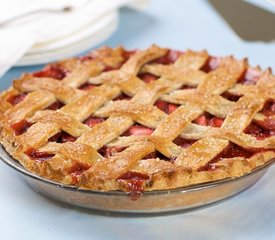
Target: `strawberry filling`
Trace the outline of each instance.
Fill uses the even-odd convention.
[[[13,96],[11,96],[6,100],[14,106],[21,102],[26,98],[27,94],[25,93],[21,93],[21,94]]]
[[[92,89],[97,86],[98,85],[96,85],[89,83],[85,83],[78,88],[81,90],[88,90]]]
[[[195,89],[196,87],[195,86],[184,85],[179,89],[183,90],[190,89]]]
[[[152,74],[148,73],[142,73],[137,76],[146,83],[148,84],[149,83],[153,82],[158,79],[158,77]]]
[[[165,161],[171,161],[172,163],[173,159],[167,157],[158,151],[153,151],[155,152],[152,152],[144,157],[142,158],[145,159],[153,159],[158,158]]]
[[[257,125],[264,129],[265,130],[270,131],[272,136],[273,134],[274,136],[275,126],[275,119],[269,118],[268,118],[263,121],[255,121],[256,125]]]
[[[206,113],[193,120],[195,121],[192,122],[202,126],[205,126],[218,127],[218,128],[222,126],[224,120],[220,118],[210,115],[212,114]]]
[[[200,171],[212,171],[217,170],[217,168],[214,164],[224,158],[230,158],[241,157],[248,158],[252,157],[255,153],[260,151],[262,150],[249,149],[245,149],[235,144],[230,142],[228,146],[219,154],[213,159],[204,166],[201,167],[197,170]]]
[[[192,140],[186,139],[179,137],[177,137],[173,142],[177,145],[183,148],[187,148],[192,145],[192,144],[196,142],[196,140]]]
[[[127,182],[127,186],[128,196],[131,200],[135,201],[136,200],[141,196],[144,191],[144,189],[143,185],[145,181],[149,180],[149,176],[147,174],[143,174],[143,173],[129,171],[125,173],[118,178],[117,179],[118,182],[123,181],[123,182],[126,181]]]
[[[54,154],[53,154],[46,152],[42,152],[37,150],[33,148],[31,148],[26,151],[25,150],[25,154],[29,156],[32,160],[34,160],[38,162],[42,162],[50,159],[56,155]]]
[[[107,65],[104,67],[103,72],[106,72],[120,69],[122,65],[122,63],[120,64],[119,65],[115,67],[111,66],[107,66]]]
[[[230,143],[220,154],[215,157],[215,160],[221,160],[223,158],[230,158],[241,157],[250,158],[253,154],[254,156],[255,151],[251,151],[253,150],[243,148],[235,144],[230,142]]]
[[[251,135],[255,137],[259,140],[264,140],[264,139],[275,135],[275,125],[274,120],[270,119],[270,121],[264,121],[258,122],[254,121],[245,129],[244,133]]]
[[[270,116],[274,116],[275,114],[275,100],[270,100],[268,101],[264,104],[264,105],[263,109],[259,112],[261,113],[268,117]]]
[[[112,157],[113,156],[117,153],[121,152],[127,148],[125,147],[119,147],[113,146],[115,147],[104,147],[99,150],[100,154],[106,158]]]
[[[96,58],[92,52],[91,52],[87,54],[79,57],[78,60],[79,58],[80,62],[88,62],[92,60],[96,59]]]
[[[123,58],[124,56],[125,61],[126,61],[133,55],[138,51],[134,50],[130,51],[124,50],[122,54]]]
[[[14,131],[16,136],[21,135],[27,131],[33,124],[29,122],[26,120],[22,120],[18,122],[11,125],[11,127]]]
[[[61,102],[57,100],[57,101],[53,103],[45,109],[49,110],[55,110],[59,109],[65,105]]]
[[[167,114],[169,114],[176,110],[179,106],[175,104],[166,102],[161,100],[157,100],[155,104],[156,107],[163,111]]]
[[[157,59],[152,62],[155,63],[166,65],[173,64],[180,56],[184,54],[184,52],[172,50],[169,50],[166,55]]]
[[[129,136],[133,135],[138,136],[150,135],[152,134],[154,130],[150,128],[145,127],[140,125],[133,125],[135,126],[131,126],[122,136]],[[104,147],[99,150],[100,154],[107,158],[113,156],[117,153],[121,152],[127,148],[123,147],[119,147],[116,146],[112,147]]]
[[[138,136],[150,135],[152,134],[154,130],[150,128],[139,125],[134,125],[130,127],[123,135],[124,136],[129,136],[133,135]]]
[[[221,94],[221,96],[230,101],[237,102],[241,97],[241,95],[235,95],[228,92],[223,92],[225,93]]]
[[[67,70],[66,70],[61,67],[57,65],[51,65],[49,66],[48,66],[41,71],[33,73],[33,76],[41,78],[45,77],[54,78],[60,80],[61,80],[66,77],[67,73],[68,73]]]
[[[159,157],[158,154],[158,152],[156,151],[153,152],[144,157],[143,159],[154,159],[158,157]]]
[[[193,121],[195,123],[202,126],[208,126],[208,124],[209,120],[207,119],[205,115],[202,115],[200,116]]]
[[[98,118],[91,116],[85,120],[84,123],[85,124],[92,128],[93,127],[96,125],[101,123],[105,121],[106,120],[102,118]]]
[[[72,179],[71,184],[75,184],[74,185],[78,183],[78,176],[82,174],[82,173],[90,168],[90,166],[86,163],[77,162],[75,161],[72,166],[68,169],[68,173],[71,175]]]
[[[261,72],[257,70],[250,68],[249,69],[248,68],[240,78],[237,82],[245,85],[255,85],[256,83],[259,79],[261,75]]]
[[[210,126],[214,127],[218,127],[218,128],[222,126],[224,120],[220,118],[214,117],[210,119],[209,124]]]
[[[123,93],[121,94],[117,97],[114,99],[113,100],[113,101],[124,100],[130,100],[131,98],[125,94]]]
[[[275,114],[275,102],[274,100],[270,100],[265,102],[263,109],[259,112],[265,115],[266,117],[267,118],[262,121],[254,121],[250,124],[246,130],[246,133],[250,134],[258,138],[259,139],[263,139],[267,137],[274,136],[275,134],[275,120],[273,117]]]
[[[72,142],[76,141],[77,138],[74,137],[67,133],[63,131],[61,132],[60,132],[56,134],[47,140],[50,142],[64,143],[68,142]]]
[[[203,71],[207,73],[211,71],[213,71],[219,67],[220,62],[220,58],[214,57],[209,57],[209,58],[205,64],[201,69]]]

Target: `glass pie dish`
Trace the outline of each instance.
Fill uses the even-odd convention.
[[[1,145],[0,150],[0,157],[2,161],[18,172],[33,190],[51,199],[73,206],[95,210],[122,213],[140,213],[144,214],[161,213],[176,211],[186,211],[202,207],[228,199],[254,185],[260,179],[261,179],[274,162],[273,160],[257,168],[252,172],[246,175],[233,179],[226,179],[183,187],[175,189],[144,192],[142,196],[135,201],[128,198],[127,193],[120,191],[113,191],[105,192],[81,189],[76,187],[62,184],[46,179],[28,171],[17,161],[12,158]]]
[[[103,47],[84,56],[64,60],[45,66],[41,71],[22,74],[9,89],[0,94],[0,142],[12,158],[3,151],[3,158],[8,163],[21,172],[33,189],[45,195],[69,204],[99,210],[123,212],[156,213],[177,210],[184,210],[206,205],[227,198],[249,187],[260,178],[275,157],[275,77],[270,69],[263,71],[258,67],[251,67],[247,59],[238,60],[232,56],[218,57],[209,55],[207,51],[177,51],[153,45],[145,50],[126,50],[122,47],[113,48]]]

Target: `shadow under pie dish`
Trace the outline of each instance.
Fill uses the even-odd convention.
[[[74,188],[106,193],[125,192],[133,199],[140,201],[147,192],[172,191],[193,186],[249,176],[274,160],[275,139],[274,135],[275,127],[275,79],[270,70],[263,71],[259,68],[251,68],[246,60],[237,60],[232,57],[211,57],[206,51],[196,52],[190,50],[183,52],[166,49],[155,45],[145,50],[127,51],[120,47],[113,49],[105,47],[79,58],[74,58],[48,65],[41,71],[23,75],[13,82],[13,86],[1,95],[0,117],[1,123],[1,142],[8,153],[30,172],[65,186],[75,186]]]

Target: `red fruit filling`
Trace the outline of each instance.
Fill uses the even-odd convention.
[[[230,158],[241,157],[250,158],[253,154],[254,156],[255,151],[254,151],[250,149],[245,149],[235,144],[230,142],[230,143],[220,154],[215,157],[215,159],[219,160],[223,158]]]
[[[108,158],[114,156],[116,154],[121,152],[127,148],[125,147],[119,147],[116,146],[112,147],[104,147],[99,150],[99,153],[106,158]],[[151,153],[144,157],[143,158],[143,159],[147,159],[158,158],[166,161],[170,161],[171,159],[168,158],[159,152],[157,151],[155,151]]]
[[[260,149],[255,151],[255,149],[245,149],[235,144],[230,142],[228,146],[219,154],[213,159],[204,166],[201,167],[197,170],[200,171],[212,171],[217,170],[217,167],[213,164],[224,158],[231,158],[240,157],[249,158],[253,156],[256,152],[260,152],[261,151]]]
[[[214,117],[210,119],[209,124],[210,126],[215,127],[221,127],[223,123],[224,120],[220,118]]]
[[[113,146],[115,147],[102,147],[99,151],[100,154],[106,158],[108,158],[113,156],[117,153],[121,152],[127,148],[125,147],[119,147]]]
[[[177,137],[173,142],[177,145],[183,148],[187,148],[192,145],[192,144],[196,142],[196,140],[185,139],[180,137]]]
[[[228,92],[223,92],[225,93],[221,94],[221,96],[230,101],[236,102],[243,96],[239,95],[240,96],[232,94]]]
[[[172,163],[173,159],[167,157],[158,151],[155,151],[149,154],[142,158],[145,159],[153,159],[158,158],[165,161],[171,161]]]
[[[268,100],[270,101],[266,101],[266,104],[265,102],[263,109],[259,112],[261,113],[268,117],[271,116],[275,115],[275,100]]]
[[[59,109],[65,105],[61,102],[57,100],[57,101],[53,103],[49,106],[45,109],[47,110],[55,110]]]
[[[57,65],[52,65],[48,66],[42,70],[38,72],[33,73],[33,76],[42,78],[43,77],[55,78],[56,79],[61,80],[66,77],[67,73],[68,73],[67,70],[66,70],[61,67]]]
[[[203,71],[207,73],[214,70],[218,68],[220,63],[220,58],[214,57],[209,57],[209,58],[205,64],[201,69]]]
[[[115,67],[113,66],[108,66],[106,65],[103,70],[103,72],[106,72],[120,69],[123,64],[125,61],[123,62],[119,64],[117,64],[119,65]]]
[[[264,129],[265,130],[270,131],[270,135],[274,135],[275,127],[275,119],[269,118],[268,118],[263,121],[255,121],[256,125],[257,125]]]
[[[11,125],[11,127],[14,131],[16,136],[21,135],[27,131],[33,124],[29,122],[26,120],[22,120],[18,122]]]
[[[156,107],[163,111],[167,114],[169,114],[176,110],[176,109],[180,106],[172,103],[169,103],[161,100],[157,100],[155,104]]]
[[[245,85],[255,85],[256,83],[259,79],[261,75],[261,72],[254,69],[249,68],[249,70],[248,68],[240,78],[237,82]]]
[[[188,89],[195,89],[196,87],[195,86],[184,85],[179,89],[183,90]]]
[[[149,176],[146,174],[141,173],[137,172],[133,172],[129,171],[122,175],[118,178],[117,179],[118,183],[120,181],[125,181],[127,182],[127,186],[128,196],[131,200],[135,201],[136,200],[141,196],[144,191],[143,185],[145,181],[149,180]]]
[[[42,152],[37,150],[33,148],[31,148],[26,151],[25,150],[25,154],[29,156],[32,160],[34,160],[38,162],[42,162],[50,159],[56,155],[51,153],[46,152]]]
[[[133,135],[140,136],[148,135],[152,134],[154,130],[150,128],[145,127],[140,125],[133,125],[135,126],[131,126],[122,136],[129,136]],[[107,158],[113,156],[117,153],[121,152],[127,148],[125,147],[119,147],[113,146],[115,147],[104,147],[99,150],[100,154]]]
[[[72,136],[69,134],[63,131],[61,132],[60,132],[56,134],[47,140],[50,142],[55,142],[59,143],[72,142],[76,141],[77,138]]]
[[[158,156],[158,152],[156,151],[153,152],[144,157],[143,159],[153,159],[158,157],[157,154]]]
[[[122,54],[122,55],[126,61],[133,55],[138,51],[136,50],[129,51],[125,50],[124,50]]]
[[[204,114],[200,116],[193,121],[193,123],[195,123],[199,125],[205,126],[218,127],[218,128],[222,126],[224,119],[219,118],[212,115],[208,113],[204,113]]]
[[[131,126],[126,132],[124,132],[123,136],[129,136],[133,135],[138,136],[150,135],[152,134],[154,130],[150,128],[139,125],[135,125]]]
[[[81,62],[86,62],[96,59],[96,58],[92,52],[90,53],[89,53],[86,55],[81,56],[78,58],[80,61]]]
[[[130,51],[124,50],[123,49],[122,56],[124,59],[124,61],[120,63],[117,67],[105,66],[104,70],[102,71],[105,72],[115,70],[116,70],[120,69],[123,64],[133,55],[138,51],[134,50]]]
[[[166,55],[157,59],[153,61],[153,63],[157,63],[166,65],[173,64],[183,53],[184,55],[184,52],[172,50],[169,50]]]
[[[121,94],[117,97],[114,99],[113,100],[113,101],[124,100],[129,100],[132,98],[128,96],[127,95],[123,93]]]
[[[272,121],[263,121],[259,122],[253,121],[244,131],[244,133],[251,135],[255,137],[259,140],[263,140],[264,139],[275,135],[275,124],[274,120],[270,119]]]
[[[25,93],[21,93],[21,94],[13,96],[11,96],[6,100],[14,106],[21,102],[26,98],[27,94]]]
[[[158,77],[152,74],[148,73],[142,73],[137,76],[146,83],[148,84],[149,83],[153,82],[158,79]]]
[[[97,86],[98,85],[96,85],[89,83],[85,83],[78,88],[81,90],[88,90],[92,89]]]
[[[260,138],[261,140],[261,135],[263,135],[263,133],[268,136],[274,136],[275,132],[275,119],[271,116],[274,116],[275,114],[275,100],[272,100],[272,99],[265,102],[263,109],[259,112],[263,114],[267,117],[264,121],[254,121],[254,125],[256,124],[257,126],[257,130],[256,128],[255,132],[260,132]],[[260,130],[259,131],[259,126],[262,129]],[[251,132],[251,129],[248,131]],[[268,133],[269,131],[269,135]],[[255,129],[255,126],[254,127]]]
[[[72,179],[71,184],[77,184],[78,182],[78,176],[82,174],[82,173],[90,168],[90,166],[86,163],[74,162],[72,166],[68,169],[68,173],[71,175]]]
[[[101,123],[105,121],[106,120],[102,118],[98,118],[91,116],[85,120],[84,123],[85,124],[92,128],[93,127],[96,125]]]

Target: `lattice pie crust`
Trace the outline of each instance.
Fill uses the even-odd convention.
[[[107,191],[112,190],[121,190],[136,193],[155,190],[176,188],[193,184],[228,178],[235,178],[251,172],[255,168],[275,158],[275,122],[275,79],[270,70],[262,71],[259,67],[253,68],[249,66],[247,60],[237,60],[232,57],[210,57],[206,51],[197,52],[191,51],[182,52],[165,49],[155,45],[143,51],[127,51],[120,47],[113,49],[104,47],[80,58],[73,58],[46,66],[42,71],[24,75],[14,81],[13,86],[0,96],[1,143],[11,155],[30,171],[51,180],[84,188]]]

